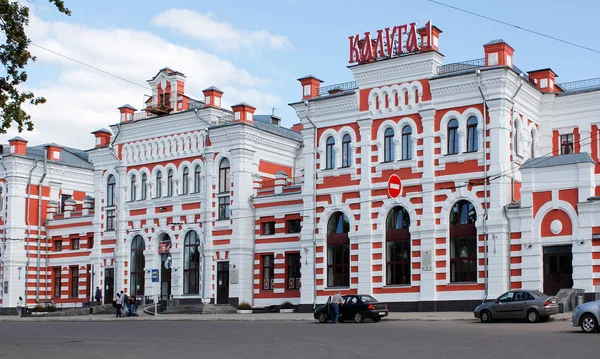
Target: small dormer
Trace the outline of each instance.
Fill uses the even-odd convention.
[[[10,146],[10,154],[25,155],[26,155],[26,150],[28,141],[18,136],[16,136],[8,141]]]
[[[319,97],[320,89],[320,85],[323,81],[319,79],[312,75],[308,75],[298,79],[302,86],[302,98],[303,100],[312,98]]]
[[[254,121],[253,117],[255,112],[256,108],[248,104],[244,103],[240,103],[232,106],[232,110],[234,113],[234,122],[242,122],[253,123]]]
[[[146,102],[146,111],[151,114],[158,115],[168,114],[174,111],[178,111],[187,110],[189,106],[189,99],[184,95],[185,83],[185,75],[167,67],[162,69],[151,79],[147,81],[152,89],[153,94],[149,101]]]
[[[90,133],[92,133],[95,137],[96,139],[95,144],[95,148],[97,148],[104,147],[109,145],[112,134],[109,130],[103,128]]]
[[[212,86],[202,91],[204,92],[203,93],[205,98],[205,106],[208,107],[221,108],[221,100],[223,95],[223,91],[222,91],[216,87]]]
[[[133,121],[133,118],[134,114],[137,110],[132,106],[128,104],[126,104],[118,108],[119,112],[120,110],[120,122],[129,122]]]
[[[555,78],[558,77],[550,68],[545,68],[547,69],[542,69],[528,72],[529,76],[529,80],[539,89],[544,92],[561,92],[558,86],[556,86]]]
[[[421,39],[421,52],[434,51],[439,51],[439,35],[443,32],[435,26],[431,25],[430,20],[425,26],[417,30]]]
[[[53,161],[57,161],[57,162],[61,160],[61,156],[62,148],[60,147],[56,144],[53,143],[46,146],[45,145],[47,159]]]
[[[485,67],[498,66],[502,66],[513,67],[513,61],[514,49],[501,39],[491,41],[484,45],[485,61]]]
[[[277,116],[273,115],[271,115],[270,122],[271,124],[276,126],[280,126],[281,120],[281,118]]]

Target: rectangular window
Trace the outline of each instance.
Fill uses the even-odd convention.
[[[107,231],[111,231],[115,229],[115,210],[107,210],[106,213],[106,229]]]
[[[388,240],[386,243],[386,285],[403,285],[410,284],[411,280],[411,265],[410,244],[410,240],[393,240],[395,241]]]
[[[274,255],[262,255],[262,284],[263,282],[262,289],[265,290],[273,290],[274,286]]]
[[[561,155],[570,154],[574,152],[573,141],[573,134],[566,134],[560,136],[561,148]]]
[[[230,218],[230,197],[228,196],[222,196],[224,197],[219,197],[219,215],[218,219],[221,220],[225,220]]]
[[[287,255],[287,272],[286,277],[288,290],[296,290],[300,288],[301,284],[300,267],[301,269],[300,254],[298,253],[291,253]]]
[[[60,212],[64,212],[65,208],[65,201],[71,198],[72,197],[71,195],[61,194]]]
[[[55,252],[59,252],[62,251],[62,240],[57,240],[55,241],[54,242],[54,250]]]
[[[287,233],[300,233],[301,231],[301,220],[299,219],[296,219],[292,220],[288,220],[287,223]]]
[[[475,236],[467,236],[465,237],[452,237],[450,241],[450,249],[451,255],[450,262],[451,282],[477,282],[477,241]]]
[[[327,265],[327,283],[328,287],[348,287],[350,284],[350,247],[348,243],[342,244],[328,244]]]
[[[76,238],[71,240],[71,250],[79,250],[80,248],[80,239],[78,238]]]
[[[70,267],[71,288],[70,295],[73,298],[77,298],[79,295],[79,268],[77,267]]]
[[[93,249],[94,245],[94,239],[93,237],[89,237],[88,240],[88,249]]]
[[[273,221],[269,222],[264,222],[262,225],[262,234],[265,235],[274,235],[275,233],[275,222]]]
[[[52,293],[54,298],[60,298],[61,294],[61,269],[60,267],[58,268],[53,268],[53,293]]]

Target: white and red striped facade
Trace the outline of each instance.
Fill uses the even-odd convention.
[[[26,287],[28,304],[46,300],[68,304],[88,301],[97,285],[108,295],[113,290],[226,303],[247,301],[256,306],[276,305],[288,301],[309,307],[335,292],[370,294],[408,310],[471,309],[472,301],[493,297],[513,287],[552,291],[569,286],[591,293],[600,282],[600,131],[600,83],[555,84],[555,74],[548,69],[521,74],[513,64],[514,50],[501,40],[484,45],[484,59],[445,66],[438,50],[439,31],[435,26],[431,45],[421,36],[420,51],[391,58],[373,59],[349,67],[357,82],[321,88],[322,81],[311,75],[301,78],[303,101],[291,103],[302,123],[290,129],[281,128],[277,117],[254,115],[255,108],[242,102],[228,110],[221,107],[223,93],[213,86],[204,91],[204,101],[196,101],[185,95],[185,75],[167,68],[148,81],[154,92],[140,112],[128,105],[120,107],[120,123],[95,132],[96,148],[88,152],[87,167],[65,163],[51,154],[62,147],[49,144],[45,171],[28,152],[26,142],[16,138],[3,159],[3,279],[3,306],[14,306]],[[396,199],[388,195],[387,182],[393,173],[402,179],[402,192]]]

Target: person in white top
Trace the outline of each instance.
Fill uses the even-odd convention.
[[[120,294],[121,293],[117,293],[115,300],[116,304],[116,317],[120,317],[123,316],[121,312],[121,308],[123,303],[123,299]]]
[[[19,299],[17,303],[17,308],[18,316],[21,317],[23,316],[23,308],[24,302],[22,298],[23,297],[19,297]]]
[[[332,304],[333,313],[332,322],[334,324],[338,323],[339,315],[339,306],[342,305],[343,301],[342,296],[341,298],[341,293],[338,291],[332,298],[331,304]]]

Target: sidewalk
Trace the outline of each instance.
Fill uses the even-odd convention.
[[[268,321],[281,321],[316,322],[311,313],[257,313],[255,314],[160,314],[156,317],[142,314],[138,317],[117,318],[112,315],[97,315],[62,317],[30,317],[20,318],[16,316],[0,316],[0,322],[11,322],[15,321],[24,322],[109,322],[113,321],[117,322],[134,321]],[[476,321],[472,312],[391,312],[388,317],[384,318],[385,321]],[[567,313],[562,313],[552,316],[553,321],[570,321],[572,313]]]

